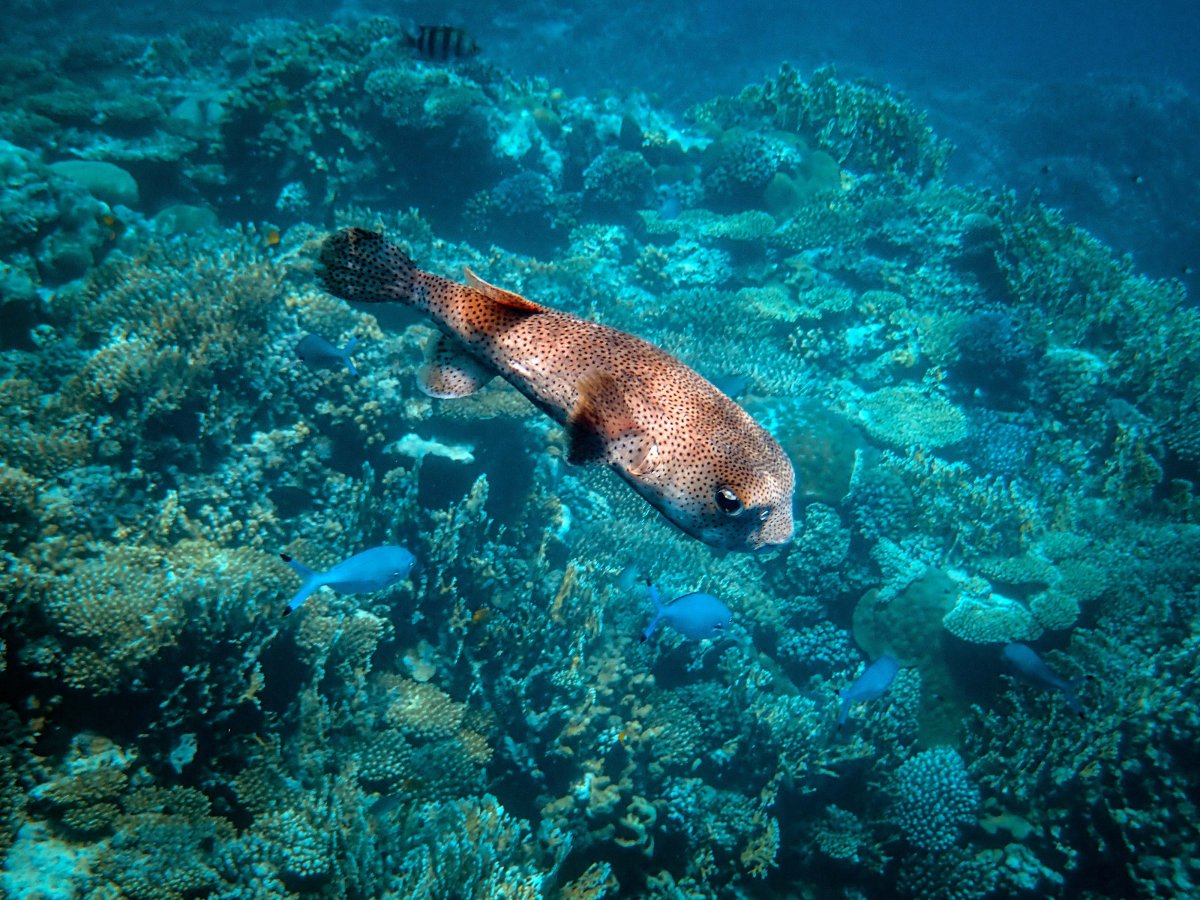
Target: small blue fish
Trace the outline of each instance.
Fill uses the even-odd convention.
[[[863,702],[879,699],[887,691],[900,668],[899,662],[894,658],[886,654],[881,656],[869,665],[859,677],[847,688],[838,693],[842,700],[838,720],[838,729],[845,725],[851,704],[857,702]]]
[[[406,549],[392,545],[383,545],[362,552],[348,558],[325,572],[313,570],[285,554],[280,557],[303,578],[304,582],[282,614],[286,616],[320,587],[327,586],[342,594],[368,593],[385,589],[407,577],[416,563],[415,557]]]
[[[661,619],[686,637],[694,639],[718,638],[724,635],[730,622],[732,614],[728,607],[712,595],[697,592],[683,595],[664,607],[656,587],[648,582],[649,593],[657,611],[655,616],[643,633],[642,641],[649,639]]]
[[[1084,713],[1076,693],[1076,685],[1060,677],[1045,663],[1037,652],[1027,645],[1020,643],[1010,643],[1005,645],[1002,651],[1002,657],[1015,671],[1018,676],[1032,684],[1062,692],[1069,708],[1077,715],[1083,717]]]
[[[350,356],[358,342],[358,337],[352,337],[344,349],[339,349],[320,335],[309,333],[296,344],[295,349],[297,356],[311,369],[326,368],[344,364],[352,376],[358,377],[359,373]]]

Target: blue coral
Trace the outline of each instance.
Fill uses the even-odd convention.
[[[966,767],[960,755],[952,747],[942,746],[925,751],[907,760],[897,769],[893,783],[894,803],[892,819],[912,845],[925,850],[946,850],[957,843],[961,826],[975,822],[975,811],[979,801],[978,790],[971,784]]]
[[[552,212],[555,189],[553,184],[546,175],[530,171],[522,171],[499,182],[491,191],[491,203],[499,214],[506,217],[537,215],[548,215]]]
[[[710,150],[702,180],[710,205],[718,209],[740,209],[763,206],[763,192],[776,174],[796,160],[796,154],[792,147],[776,137],[734,130]]]

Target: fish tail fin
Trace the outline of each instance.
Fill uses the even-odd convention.
[[[1068,682],[1063,689],[1063,693],[1069,709],[1076,715],[1081,718],[1086,718],[1086,714],[1078,696],[1078,692],[1083,686],[1085,682],[1085,678],[1079,677]]]
[[[304,582],[299,591],[292,598],[284,609],[282,615],[286,617],[294,610],[298,607],[322,585],[318,582],[314,581]]]
[[[337,296],[350,302],[391,302],[412,303],[415,285],[419,271],[407,254],[395,243],[378,233],[359,228],[346,228],[329,235],[321,246],[319,276],[327,290]]]
[[[313,593],[322,586],[321,578],[323,573],[314,570],[295,560],[287,554],[280,554],[280,558],[304,579],[303,584],[289,602],[282,615],[287,616],[307,599]]]
[[[279,558],[284,562],[305,580],[308,580],[319,574],[321,574],[291,557],[290,555],[281,553]]]
[[[659,621],[662,617],[664,608],[662,604],[658,590],[648,577],[646,582],[650,598],[654,604],[657,613],[643,632],[641,640],[643,642],[647,641],[652,635],[656,628]]]
[[[355,378],[359,377],[359,373],[351,357],[352,353],[359,342],[358,336],[352,336],[342,352],[342,358],[350,374]]]
[[[650,579],[646,579],[649,596],[654,604],[655,608],[660,614],[663,609],[663,606],[660,595],[656,587],[651,581]]]
[[[837,722],[838,730],[844,727],[848,718],[848,714],[851,704],[851,699],[845,696],[845,692],[839,692],[839,695],[842,699]]]

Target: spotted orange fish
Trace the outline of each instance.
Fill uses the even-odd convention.
[[[371,231],[353,228],[333,233],[322,245],[320,275],[328,291],[351,302],[396,302],[412,306],[431,317],[443,334],[421,371],[421,387],[428,395],[444,398],[468,396],[498,374],[569,431],[569,462],[607,464],[670,521],[687,533],[717,548],[751,551],[788,542],[793,534],[792,505],[795,477],[791,463],[776,440],[733,401],[681,361],[636,336],[548,308],[482,281],[467,269],[467,285],[420,270],[396,244]]]

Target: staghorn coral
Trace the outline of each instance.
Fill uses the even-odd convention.
[[[1060,630],[1072,627],[1078,620],[1081,610],[1079,599],[1071,593],[1059,590],[1051,590],[1034,595],[1029,601],[1029,610],[1038,625],[1047,630]]]
[[[89,410],[99,400],[112,406],[125,394],[152,387],[167,394],[131,398],[145,419],[159,408],[172,410],[191,389],[238,369],[259,350],[258,334],[266,327],[284,271],[277,261],[264,254],[253,232],[242,232],[237,241],[223,244],[215,255],[205,239],[183,239],[153,244],[137,259],[112,261],[96,271],[83,290],[67,293],[61,307],[71,334],[81,343],[111,357],[107,366],[101,360],[65,388],[61,408]],[[158,374],[136,372],[156,358],[170,360],[168,369]],[[125,362],[140,355],[148,357],[146,362]]]
[[[386,717],[390,723],[406,732],[422,738],[440,738],[455,734],[461,725],[465,711],[463,704],[457,703],[433,684],[402,680],[395,687],[396,698],[387,706]]]
[[[184,626],[185,606],[190,587],[185,583],[173,583],[158,551],[126,546],[116,548],[100,559],[82,561],[68,574],[44,581],[40,586],[41,604],[51,624],[72,642],[74,649],[63,663],[63,677],[68,685],[100,694],[114,693],[143,671],[145,663],[177,639]]]

